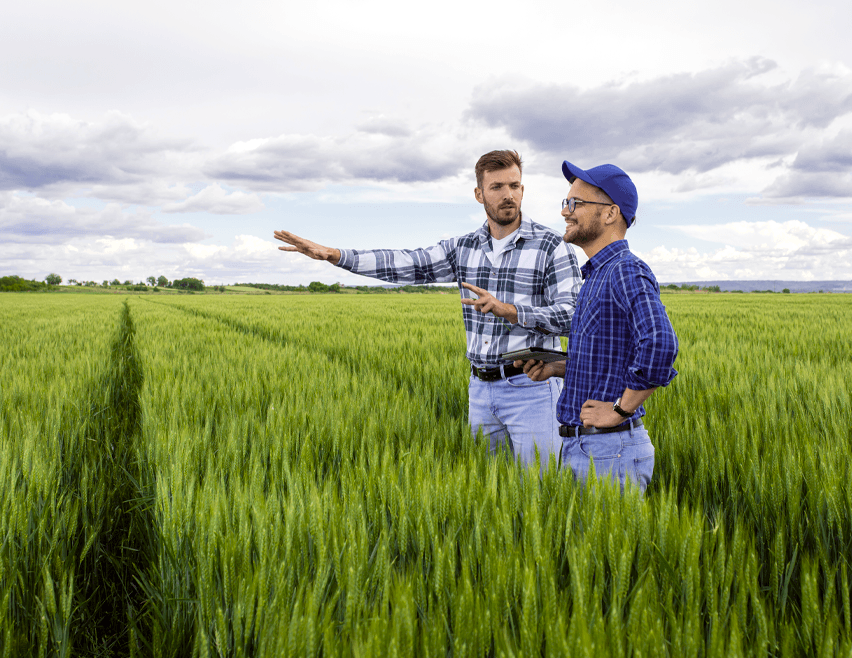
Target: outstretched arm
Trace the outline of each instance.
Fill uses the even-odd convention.
[[[290,252],[297,252],[316,260],[328,261],[334,265],[337,265],[340,259],[340,250],[335,248],[326,247],[300,237],[287,231],[276,230],[273,237],[291,246],[280,246],[279,250]]]

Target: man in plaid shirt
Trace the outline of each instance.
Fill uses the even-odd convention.
[[[459,284],[471,371],[469,390],[469,421],[474,435],[480,430],[490,443],[491,452],[508,443],[517,459],[525,465],[536,464],[535,452],[538,447],[542,471],[560,443],[554,407],[561,391],[561,380],[533,381],[520,368],[501,358],[502,353],[532,346],[560,350],[559,336],[568,334],[581,279],[576,257],[557,232],[522,216],[521,159],[515,151],[494,151],[482,156],[477,163],[475,197],[484,207],[487,221],[478,229],[466,235],[442,241],[430,248],[411,250],[353,250],[329,248],[304,239],[286,231],[275,231],[274,237],[290,245],[278,249],[307,255],[360,274],[399,284],[425,284],[455,281]]]
[[[678,373],[672,366],[678,353],[678,341],[659,296],[659,286],[648,265],[631,253],[625,239],[626,231],[634,222],[639,198],[634,184],[622,169],[608,163],[585,171],[565,160],[562,171],[572,185],[562,211],[566,224],[565,241],[582,247],[589,260],[582,268],[584,280],[572,325],[567,362],[545,363],[528,361],[524,369],[536,382],[564,376],[564,387],[557,406],[562,442],[561,465],[570,467],[577,480],[586,481],[592,459],[597,474],[619,480],[622,490],[628,478],[644,491],[653,474],[654,449],[642,420],[646,410],[642,405],[658,387],[668,385]]]

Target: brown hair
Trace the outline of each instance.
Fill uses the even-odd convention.
[[[495,171],[509,168],[516,165],[521,173],[522,171],[522,163],[521,158],[516,151],[502,150],[497,150],[482,155],[476,164],[475,169],[477,187],[481,189],[483,176],[485,172]]]

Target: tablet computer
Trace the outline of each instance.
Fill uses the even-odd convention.
[[[511,361],[517,361],[536,360],[546,362],[563,361],[567,359],[567,353],[559,351],[543,348],[531,347],[525,349],[508,352],[501,354],[501,358]]]

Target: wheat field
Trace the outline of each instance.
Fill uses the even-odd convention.
[[[8,295],[0,309],[0,512],[3,520],[0,556],[0,656],[650,656],[848,656],[852,651],[850,560],[852,553],[852,299],[842,295],[663,295],[681,345],[675,382],[650,398],[647,423],[657,454],[654,478],[644,497],[597,482],[581,488],[554,461],[541,477],[472,439],[467,426],[467,365],[458,298],[451,295],[176,296]]]

